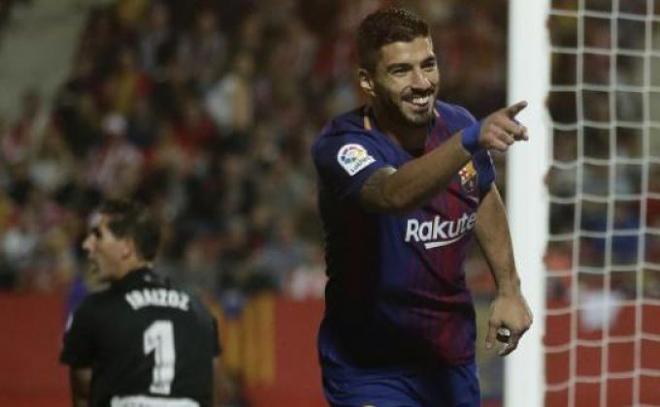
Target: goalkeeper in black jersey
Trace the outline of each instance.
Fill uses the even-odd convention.
[[[158,223],[141,205],[125,201],[108,201],[101,206],[91,223],[90,231],[83,244],[93,266],[97,268],[100,278],[109,285],[107,289],[87,297],[69,320],[60,361],[70,366],[70,379],[74,406],[151,407],[190,407],[213,406],[214,391],[214,372],[220,350],[216,322],[199,300],[187,293],[172,287],[152,270],[152,262],[157,252],[160,235]]]

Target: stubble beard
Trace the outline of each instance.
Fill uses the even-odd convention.
[[[89,259],[87,259],[87,270],[90,274],[97,275],[101,272],[100,268],[97,262],[93,260]]]
[[[407,114],[401,107],[400,109],[401,115],[405,120],[408,125],[419,128],[428,126],[430,124],[433,117],[433,111],[432,107],[429,111],[423,113],[411,112]]]
[[[88,259],[87,261],[87,265],[89,276],[93,278],[95,282],[103,283],[108,283],[111,279],[107,265],[104,267],[102,267],[98,260]]]
[[[388,115],[390,117],[399,124],[404,127],[410,127],[416,129],[425,128],[430,124],[434,116],[434,109],[437,93],[433,92],[431,96],[432,102],[428,111],[422,113],[418,113],[413,111],[407,111],[404,107],[404,98],[399,98],[398,101],[386,94],[379,95],[380,103]]]

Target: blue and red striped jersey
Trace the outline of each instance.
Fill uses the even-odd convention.
[[[453,365],[474,361],[475,316],[471,295],[466,285],[464,264],[472,237],[479,202],[494,180],[494,168],[488,151],[481,151],[454,176],[447,189],[437,194],[418,208],[402,215],[385,214],[367,210],[359,202],[360,189],[367,178],[380,168],[387,166],[397,168],[415,158],[377,128],[368,108],[360,108],[337,117],[324,128],[311,149],[319,180],[319,206],[325,234],[327,274],[329,278],[326,288],[326,309],[319,335],[319,353],[324,366],[371,368],[426,363]],[[425,147],[425,154],[445,141],[454,133],[474,123],[474,117],[464,108],[438,101],[436,105],[436,117],[430,128]]]

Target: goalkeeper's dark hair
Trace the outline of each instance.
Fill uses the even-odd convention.
[[[105,200],[98,208],[99,213],[109,217],[108,227],[113,234],[119,238],[132,240],[134,243],[139,256],[144,260],[151,261],[155,258],[159,248],[161,235],[160,225],[151,213],[141,204],[137,202],[126,200],[113,200]]]
[[[360,67],[372,72],[374,71],[378,53],[381,47],[398,41],[408,42],[412,41],[416,38],[429,36],[430,30],[428,24],[417,15],[407,10],[400,8],[389,8],[379,10],[367,16],[361,23],[358,29],[357,36],[357,44],[358,56]]]

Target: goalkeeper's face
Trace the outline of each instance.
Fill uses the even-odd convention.
[[[410,42],[396,42],[383,46],[380,51],[373,76],[373,89],[374,103],[378,103],[388,114],[392,118],[397,118],[405,125],[417,127],[427,126],[434,116],[434,106],[437,95],[440,76],[435,55],[430,37],[419,37]]]
[[[87,253],[88,259],[91,269],[95,274],[95,278],[103,282],[109,282],[119,278],[122,264],[126,256],[126,242],[122,239],[117,238],[108,227],[109,220],[107,215],[102,215],[96,214],[92,220],[88,234],[83,242],[83,248]]]

